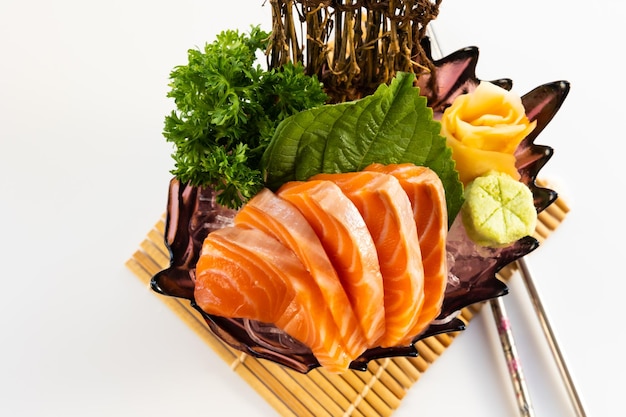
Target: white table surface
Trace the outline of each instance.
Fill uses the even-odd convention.
[[[175,66],[186,63],[186,49],[201,46],[224,28],[248,29],[251,24],[269,25],[269,12],[262,0],[200,1],[0,1],[0,219],[2,264],[0,314],[0,416],[272,416],[277,413],[226,365],[123,265],[164,210],[171,163],[169,146],[161,136],[164,116],[174,108],[166,96],[169,71]],[[543,83],[562,79],[571,81],[571,91],[560,112],[537,140],[557,150],[541,176],[553,182],[572,209],[562,226],[527,260],[568,365],[590,416],[615,416],[623,412],[624,339],[621,335],[625,272],[621,266],[624,245],[611,239],[626,237],[623,210],[624,130],[622,54],[626,11],[623,1],[607,0],[599,3],[529,0],[522,2],[444,0],[439,17],[433,25],[445,53],[474,44],[481,50],[477,76],[484,79],[511,77],[520,95]],[[515,403],[490,311],[486,308],[409,392],[395,416],[517,416]],[[514,276],[510,293],[505,298],[537,417],[574,415],[520,278]]]

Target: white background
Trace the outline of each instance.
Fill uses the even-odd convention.
[[[174,104],[166,98],[169,71],[186,61],[186,50],[204,45],[223,29],[269,25],[269,11],[263,0],[197,1],[156,1],[0,0],[0,260],[0,416],[138,416],[231,415],[274,416],[276,412],[225,364],[123,265],[164,211],[171,166],[170,149],[161,135],[163,120]],[[589,416],[616,416],[622,408],[624,364],[622,239],[626,234],[623,211],[624,73],[621,64],[626,8],[622,2],[545,1],[444,0],[439,17],[433,25],[445,54],[470,44],[480,47],[479,78],[512,78],[520,95],[547,81],[570,80],[572,91],[558,114],[537,141],[557,150],[541,175],[553,182],[572,209],[562,226],[527,260]],[[485,309],[410,391],[395,416],[516,416],[515,403],[489,309]],[[537,417],[574,415],[520,279],[515,276],[506,299]]]

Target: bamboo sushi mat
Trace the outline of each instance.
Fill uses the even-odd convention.
[[[216,353],[282,416],[304,417],[335,416],[375,417],[392,415],[409,389],[454,340],[459,332],[433,336],[420,341],[416,345],[419,353],[418,357],[397,357],[370,361],[367,371],[351,371],[341,374],[333,374],[317,368],[304,375],[265,360],[255,358],[233,349],[214,336],[205,323],[204,319],[185,301],[152,293],[158,297],[210,346]],[[169,254],[164,243],[165,222],[162,218],[154,226],[138,249],[125,264],[147,286],[152,276],[169,265]],[[569,210],[565,202],[560,197],[539,215],[537,227],[533,236],[541,242],[557,228]],[[467,324],[481,307],[480,303],[461,310],[460,317]],[[500,271],[500,279],[507,280],[515,271],[515,263]]]

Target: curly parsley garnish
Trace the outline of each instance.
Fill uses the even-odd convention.
[[[264,52],[268,45],[269,34],[254,25],[248,35],[234,30],[227,30],[220,33],[214,42],[206,44],[204,50],[188,50],[188,65],[178,66],[170,73],[171,89],[167,96],[174,99],[177,108],[165,118],[164,137],[173,144],[175,149],[172,155],[176,167],[170,172],[182,182],[197,186],[211,185],[218,191],[218,203],[231,208],[238,208],[261,189],[264,185],[261,173],[261,158],[278,124],[284,119],[300,111],[324,104],[327,98],[322,85],[315,76],[307,76],[301,64],[287,64],[279,69],[264,70],[257,63],[257,52]]]

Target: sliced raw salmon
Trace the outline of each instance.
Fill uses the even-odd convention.
[[[213,232],[205,239],[196,269],[197,273],[194,295],[198,306],[207,313],[230,317],[245,318],[272,323],[309,347],[321,365],[331,372],[344,372],[352,360],[345,350],[337,327],[320,290],[295,254],[276,239],[259,230],[232,226]]]
[[[424,274],[417,230],[410,201],[407,194],[394,176],[374,171],[362,171],[360,172],[315,175],[311,180],[328,180],[334,182],[355,205],[361,214],[375,243],[383,279],[386,331],[377,344],[383,347],[396,346],[411,337],[419,317],[423,301]]]
[[[329,308],[338,327],[348,354],[354,358],[360,356],[367,348],[364,335],[341,282],[320,240],[309,223],[300,211],[292,204],[284,199],[277,196],[268,189],[264,189],[249,201],[237,214],[234,219],[234,224],[239,227],[244,227],[261,230],[279,241],[285,246],[293,251],[309,272],[320,289],[325,301]]]
[[[388,173],[396,177],[407,194],[412,206],[420,245],[424,272],[424,301],[418,322],[413,332],[414,337],[422,333],[439,314],[446,288],[448,271],[445,243],[447,238],[448,226],[445,192],[440,179],[435,172],[428,168],[407,163],[390,165],[372,164],[365,170]]]
[[[337,185],[330,181],[320,181],[288,182],[277,191],[278,196],[288,201],[298,208],[315,231],[339,277],[363,331],[368,345],[373,347],[385,331],[384,296],[383,281],[375,245],[363,218],[354,204]]]

